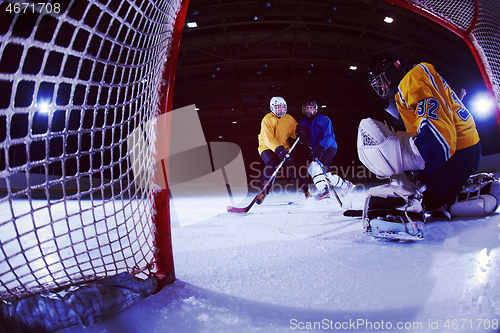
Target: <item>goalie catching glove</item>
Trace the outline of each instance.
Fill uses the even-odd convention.
[[[382,178],[389,178],[396,174],[401,174],[405,171],[418,170],[423,170],[425,167],[425,163],[414,142],[414,138],[412,134],[408,132],[397,132],[394,134],[385,123],[369,118],[361,120],[358,129],[357,148],[360,161],[372,172]]]

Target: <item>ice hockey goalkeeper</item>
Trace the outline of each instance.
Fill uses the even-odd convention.
[[[397,118],[401,117],[407,132],[392,132],[386,124],[369,118],[360,122],[358,134],[358,156],[368,169],[380,177],[391,179],[391,185],[372,189],[366,204],[368,210],[391,209],[392,202],[397,206],[395,210],[413,213],[422,213],[469,216],[485,215],[495,211],[500,202],[498,181],[490,174],[471,175],[477,170],[481,156],[480,140],[473,117],[469,111],[447,83],[428,62],[413,66],[407,73],[398,57],[390,54],[378,56],[368,70],[370,83],[379,96],[388,101],[387,112]]]

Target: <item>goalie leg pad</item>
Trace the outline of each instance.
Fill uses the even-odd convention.
[[[425,168],[425,163],[416,146],[411,133],[405,132],[398,132],[395,134],[390,130],[386,124],[370,118],[362,119],[358,128],[357,146],[359,159],[370,171],[381,177],[390,177],[395,174],[400,174],[406,171],[417,170],[421,170]]]
[[[493,176],[495,175],[488,173],[480,173],[470,176],[466,184],[457,197],[456,201],[450,205],[449,211],[453,217],[475,217],[488,215],[497,210],[500,205],[500,181]]]
[[[491,213],[496,210],[497,206],[497,202],[496,198],[492,195],[485,194],[487,195],[480,195],[477,199],[461,201],[456,202],[450,206],[450,213],[452,217],[478,217],[487,215]]]
[[[390,184],[370,188],[363,212],[363,222],[365,233],[372,236],[398,240],[422,240],[424,237],[424,214],[422,210],[409,210],[413,200],[420,200],[418,191],[412,192],[407,187]]]

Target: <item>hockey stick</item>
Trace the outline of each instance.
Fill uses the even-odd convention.
[[[278,166],[269,179],[258,194],[255,197],[249,205],[241,208],[230,206],[227,207],[227,211],[230,213],[247,213],[250,209],[255,203],[258,199],[259,197],[267,188],[274,180],[278,172],[285,162],[290,156],[291,152],[299,141],[301,137],[297,137],[297,138],[285,156],[285,157]]]

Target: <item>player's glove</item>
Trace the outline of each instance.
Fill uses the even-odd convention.
[[[296,128],[296,132],[294,133],[297,135],[295,136],[300,138],[300,143],[305,144],[303,143],[307,143],[308,134],[308,130],[306,126],[302,124],[298,124]]]
[[[286,147],[282,146],[283,145],[279,146],[275,149],[275,153],[278,155],[281,160],[285,160],[283,159],[287,158],[288,151],[285,148]]]
[[[317,159],[315,158],[321,159],[321,158],[325,152],[325,148],[323,146],[319,145],[317,145],[313,150],[311,155],[311,159],[313,160]]]

